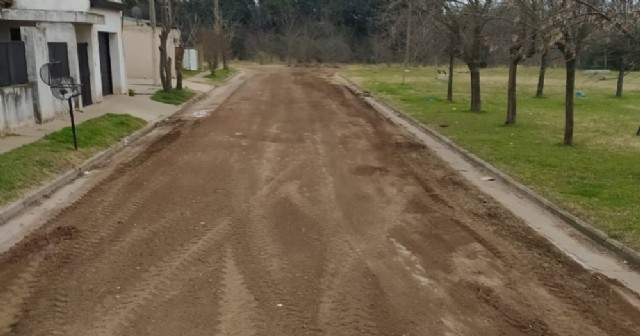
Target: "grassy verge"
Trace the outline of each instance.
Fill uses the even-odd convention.
[[[235,69],[231,68],[227,69],[229,70],[220,69],[216,71],[216,75],[214,76],[210,74],[204,77],[208,79],[213,83],[215,84],[219,84],[221,83],[226,79],[233,75],[236,71]]]
[[[202,72],[203,71],[197,70],[182,70],[183,79],[186,79],[194,76]]]
[[[81,163],[97,153],[107,148],[146,124],[143,120],[127,115],[109,114],[87,121],[77,126],[79,150],[73,151],[71,129],[67,128],[50,134],[40,140],[0,155],[0,207],[18,199],[28,191],[41,185],[45,182]]]
[[[162,90],[157,91],[154,95],[151,96],[151,99],[158,102],[175,105],[180,105],[186,102],[196,96],[196,93],[188,89],[182,90],[172,90],[167,92]]]
[[[465,68],[456,68],[454,103],[446,102],[446,82],[436,80],[436,68],[413,68],[408,71],[406,84],[402,84],[401,70],[397,67],[351,66],[345,70],[347,75],[367,89],[378,94],[422,122],[436,129],[453,140],[577,215],[607,232],[610,236],[638,249],[640,245],[640,138],[635,133],[640,123],[640,74],[634,73],[627,76],[625,98],[614,98],[615,82],[613,73],[606,78],[594,78],[579,73],[576,89],[586,93],[586,98],[576,98],[575,146],[570,148],[561,145],[564,125],[564,69],[552,69],[547,72],[546,96],[542,99],[534,98],[537,76],[537,69],[523,67],[519,70],[518,126],[504,127],[506,105],[507,69],[488,69],[482,71],[483,113],[469,113],[469,76]]]

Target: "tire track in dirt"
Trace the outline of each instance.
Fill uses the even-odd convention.
[[[0,297],[0,302],[3,302],[0,306],[0,335],[9,334],[14,324],[18,322],[20,313],[21,313],[24,300],[31,295],[37,282],[37,271],[42,263],[42,259],[38,260],[32,260],[28,265],[5,290]]]
[[[117,311],[97,313],[95,317],[90,320],[98,321],[89,328],[86,334],[93,335],[118,335],[130,323],[130,319],[138,309],[159,296],[168,297],[180,291],[174,284],[181,281],[176,281],[175,277],[180,276],[182,270],[195,261],[211,247],[225,238],[224,231],[228,229],[229,222],[223,222],[212,228],[204,228],[188,243],[165,260],[161,260],[155,265],[149,268],[141,278],[135,287],[115,297],[110,298],[109,302],[105,302],[104,306],[118,306]],[[124,297],[121,301],[119,296]]]
[[[324,100],[319,97],[323,92],[313,91],[309,101],[324,101],[313,106],[317,112],[310,117],[314,120],[308,123],[313,127],[308,132],[315,135],[308,138],[311,161],[308,166],[314,167],[313,176],[305,175],[305,179],[314,180],[305,184],[318,186],[306,192],[312,197],[305,197],[299,192],[301,188],[288,188],[287,196],[300,208],[310,212],[314,218],[325,218],[318,225],[323,237],[322,244],[326,246],[325,250],[327,262],[323,266],[323,273],[320,285],[322,292],[317,313],[320,328],[325,335],[376,335],[386,333],[378,327],[378,321],[385,321],[384,310],[376,312],[372,307],[386,304],[378,300],[380,290],[360,251],[346,238],[353,234],[349,229],[349,221],[345,218],[337,197],[335,177],[331,158],[328,151],[336,140],[334,134],[340,134],[342,130],[334,123],[329,122],[329,129],[317,116],[322,115],[325,120],[337,118],[336,113],[340,104],[334,100]],[[300,78],[300,86],[311,85],[308,78]]]
[[[61,227],[49,232],[34,234],[33,239],[28,247],[31,251],[29,255],[25,257],[19,251],[13,250],[3,256],[2,260],[8,264],[0,278],[0,282],[2,285],[2,292],[0,292],[0,325],[0,334],[8,333],[14,330],[19,320],[26,301],[37,289],[39,282],[39,273],[46,264],[46,260],[50,254],[52,254],[59,243],[73,238],[75,231],[68,228]],[[20,261],[26,261],[26,266],[20,270],[18,267]]]
[[[465,335],[484,336],[507,335],[640,335],[638,312],[604,279],[583,270],[467,184],[423,146],[337,86],[320,79],[327,70],[282,69],[265,71],[250,81],[207,119],[178,126],[178,130],[146,151],[31,236],[19,247],[0,257],[0,299],[12,304],[0,307],[0,324],[8,335],[263,335]],[[57,231],[59,238],[47,238]]]
[[[77,276],[91,271],[90,265],[103,254],[101,249],[95,247],[106,240],[113,241],[113,236],[117,231],[122,230],[126,220],[131,216],[159,189],[168,181],[170,169],[163,171],[151,186],[136,188],[133,194],[129,193],[129,197],[124,201],[115,200],[96,212],[95,223],[103,223],[101,226],[94,225],[80,226],[81,239],[75,239],[59,253],[60,267],[54,271],[49,269],[48,273],[55,274],[53,279],[49,278],[46,283],[40,283],[38,287],[46,287],[45,291],[53,293],[50,306],[41,307],[46,310],[40,314],[53,316],[55,321],[69,320],[69,311],[68,306],[70,293],[76,288]],[[53,335],[65,335],[64,331],[59,330],[63,325],[50,323],[47,327],[43,327],[44,334]],[[64,223],[64,216],[57,220]],[[78,260],[77,256],[83,256],[83,260]],[[129,184],[123,183],[121,187]],[[133,173],[128,176],[135,176]]]
[[[218,334],[222,336],[251,336],[260,335],[261,330],[264,330],[264,319],[259,315],[258,308],[255,298],[246,287],[244,278],[237,267],[231,250],[227,249],[224,261],[224,270],[223,274],[221,306],[219,310],[218,327]]]

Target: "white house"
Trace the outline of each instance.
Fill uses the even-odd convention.
[[[40,78],[39,70],[41,66],[51,61],[62,62],[62,72],[75,79],[77,83],[82,84],[82,95],[76,102],[77,107],[85,106],[102,101],[104,95],[126,93],[127,87],[122,35],[122,12],[124,8],[121,0],[0,0],[0,93],[0,133],[22,126],[37,123],[44,123],[67,111],[65,104],[54,98],[49,87]]]

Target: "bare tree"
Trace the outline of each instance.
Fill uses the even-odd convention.
[[[231,14],[226,16],[222,19],[223,29],[223,42],[222,49],[223,65],[223,69],[229,70],[228,63],[229,55],[231,47],[231,43],[236,39],[236,33],[240,28],[241,24],[238,18]]]
[[[287,66],[292,66],[296,47],[296,43],[303,31],[301,28],[303,25],[302,19],[299,15],[298,11],[295,10],[292,5],[288,5],[283,10],[280,16],[280,23],[284,40],[285,48],[285,54]]]
[[[408,2],[406,20],[407,21],[406,36],[405,55],[403,64],[402,83],[404,86],[406,77],[407,67],[410,57],[411,37],[412,17],[412,6],[411,2]]]
[[[546,70],[548,66],[549,58],[549,50],[550,46],[543,41],[542,43],[543,47],[540,51],[540,65],[536,93],[535,98],[542,98],[544,95],[544,88],[545,84]]]
[[[428,14],[448,30],[459,44],[461,51],[460,56],[469,69],[471,82],[471,103],[470,110],[474,112],[480,112],[482,108],[481,99],[480,70],[483,64],[482,54],[485,47],[486,36],[484,36],[484,29],[488,22],[494,19],[491,13],[494,4],[493,0],[469,0],[465,1],[453,0],[412,0],[416,7]]]
[[[462,53],[462,49],[458,40],[456,36],[450,32],[442,33],[448,37],[446,45],[445,51],[448,57],[448,74],[447,81],[448,79],[447,88],[447,102],[453,102],[454,74],[455,59],[459,57]]]
[[[161,5],[161,14],[162,26],[160,36],[160,73],[161,83],[164,91],[170,91],[172,88],[172,59],[168,56],[167,42],[173,27],[172,9],[171,0],[162,0]]]
[[[614,42],[615,47],[617,54],[616,66],[618,73],[616,88],[616,97],[621,97],[623,92],[624,82],[624,78],[627,72],[629,65],[629,59],[631,55],[637,53],[640,46],[640,37],[638,25],[640,22],[640,1],[634,0],[613,0],[603,3],[586,0],[575,0],[579,3],[584,6],[589,10],[589,14],[601,19],[608,24],[608,27],[604,27],[603,31],[607,36],[609,40]]]
[[[547,25],[553,22],[550,22],[551,8],[551,2],[556,0],[538,0],[537,11],[533,13],[537,19],[539,24],[544,25],[537,30],[538,48],[540,64],[535,98],[543,98],[545,85],[546,71],[549,64],[549,56],[550,50],[553,44],[553,28]]]
[[[223,29],[222,21],[222,17],[221,13],[219,0],[214,0],[214,27],[215,37],[214,42],[216,46],[216,53],[213,64],[214,68],[211,68],[211,73],[215,76],[215,71],[218,68],[220,59],[222,58],[223,53],[223,49],[222,42],[223,38],[222,27]]]
[[[174,13],[175,21],[180,30],[180,47],[176,49],[175,61],[176,67],[176,89],[182,90],[183,84],[183,61],[185,48],[191,48],[198,44],[200,36],[202,20],[201,19],[199,13],[193,12],[193,7],[187,7],[185,2],[178,2],[173,12]]]
[[[591,11],[588,6],[579,1],[571,0],[555,0],[551,5],[553,14],[550,18],[554,33],[557,37],[555,44],[562,53],[564,58],[566,70],[565,105],[565,124],[564,139],[563,143],[568,146],[573,145],[574,125],[574,101],[575,81],[577,58],[582,48],[585,41],[594,28],[594,17],[589,14]]]
[[[517,74],[518,66],[521,61],[534,55],[536,51],[536,45],[539,26],[539,22],[537,14],[539,10],[538,8],[541,4],[536,0],[518,0],[507,4],[502,9],[504,17],[508,17],[515,18],[510,25],[511,35],[509,49],[509,69],[507,95],[508,95],[507,108],[506,125],[515,125],[517,117]]]
[[[218,40],[219,38],[216,32],[210,28],[201,29],[199,36],[200,36],[200,44],[202,48],[203,55],[205,60],[209,66],[211,74],[215,76],[215,72],[218,66],[219,48]]]

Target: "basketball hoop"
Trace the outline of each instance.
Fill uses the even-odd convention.
[[[43,82],[49,86],[50,86],[53,96],[60,100],[68,102],[70,116],[73,136],[73,141],[74,149],[77,150],[77,139],[74,116],[73,102],[73,98],[80,96],[81,92],[81,85],[75,83],[75,80],[71,77],[62,76],[62,62],[51,62],[42,66],[40,70],[40,76]]]

